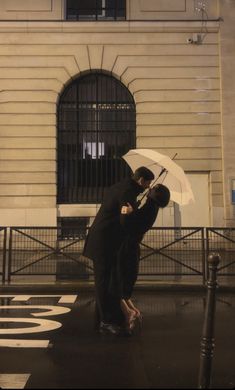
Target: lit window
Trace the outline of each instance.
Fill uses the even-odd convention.
[[[83,145],[83,158],[90,158],[95,159],[103,157],[105,155],[104,148],[104,142],[85,142],[84,140]]]

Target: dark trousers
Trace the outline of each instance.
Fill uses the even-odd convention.
[[[120,299],[119,292],[116,287],[116,259],[114,256],[111,258],[104,258],[97,259],[93,262],[94,266],[95,286],[96,301],[95,320],[95,327],[98,328],[100,321],[108,323],[121,324],[123,321],[123,315],[121,311],[120,304]]]
[[[127,238],[120,247],[117,258],[117,275],[118,281],[117,285],[119,290],[119,294],[122,298],[126,299],[130,299],[132,295],[135,284],[138,276],[139,268],[139,262],[140,252],[139,243],[131,238]]]
[[[124,320],[124,316],[121,310],[120,303],[120,299],[130,299],[138,276],[139,264],[139,243],[131,238],[127,238],[123,243],[116,254],[110,254],[110,256],[104,257],[94,260],[95,292],[96,296],[95,327],[99,326],[100,321],[121,325]]]

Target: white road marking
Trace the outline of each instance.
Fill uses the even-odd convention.
[[[58,302],[59,303],[75,303],[76,299],[77,299],[77,295],[63,295]]]
[[[37,313],[29,313],[36,317],[43,316],[48,316],[64,314],[70,312],[71,310],[70,308],[64,307],[58,306],[60,307],[55,306],[45,305],[32,305],[28,306],[22,305],[0,305],[0,311],[3,309],[11,310],[12,309],[18,310],[19,309],[25,309],[23,310],[30,309],[45,309],[48,311]]]
[[[20,328],[0,329],[0,334],[15,334],[36,333],[49,331],[60,328],[62,325],[60,322],[48,320],[32,318],[0,318],[0,322],[4,322],[6,323],[10,322],[21,323],[33,323],[38,325],[33,327]]]
[[[0,298],[8,298],[13,297],[12,301],[20,301],[25,302],[29,300],[31,298],[38,297],[36,298],[42,297],[40,298],[56,297],[60,298],[58,302],[59,303],[73,303],[76,301],[77,297],[77,295],[16,295],[0,295]]]
[[[0,388],[5,389],[24,389],[25,386],[30,376],[30,374],[0,374]]]
[[[38,340],[20,339],[0,339],[0,347],[4,347],[21,348],[48,348],[48,347],[50,340]]]
[[[45,332],[60,328],[63,325],[59,322],[50,320],[26,318],[19,317],[15,318],[7,317],[5,313],[5,317],[0,317],[0,323],[5,323],[5,324],[13,322],[18,324],[17,328],[8,327],[0,328],[0,334],[21,334]],[[5,309],[9,315],[9,310],[23,310],[25,311],[30,309],[29,315],[31,315],[35,317],[61,315],[70,312],[71,309],[63,306],[47,305],[5,305],[0,305],[0,312],[4,313]],[[40,340],[18,339],[8,339],[0,339],[0,347],[25,348],[48,348],[50,340]],[[5,294],[0,296],[0,298],[12,298],[11,301],[27,302],[31,298],[48,298],[53,297],[59,298],[58,303],[73,303],[77,300],[77,295],[21,295]],[[22,324],[30,324],[28,323],[36,325],[32,327],[26,327]],[[33,313],[33,309],[42,310],[39,312]]]

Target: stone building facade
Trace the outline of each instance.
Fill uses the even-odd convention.
[[[58,169],[57,158],[58,104],[65,88],[83,75],[93,71],[102,71],[120,81],[128,90],[134,99],[136,110],[136,147],[153,149],[172,157],[177,153],[176,161],[188,174],[195,194],[196,204],[178,208],[171,204],[158,223],[170,226],[180,223],[184,226],[234,226],[234,206],[232,202],[232,192],[235,188],[235,139],[233,127],[235,120],[235,78],[234,74],[235,58],[234,48],[235,34],[235,1],[222,0],[125,0],[125,16],[115,21],[105,15],[108,0],[101,1],[102,10],[97,20],[93,18],[76,20],[68,16],[69,3],[64,0],[1,0],[0,5],[0,226],[56,226],[60,217],[94,216],[99,205],[87,202],[82,204],[77,203],[59,204],[57,194],[57,179]]]

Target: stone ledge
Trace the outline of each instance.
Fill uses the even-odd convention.
[[[95,33],[102,32],[129,32],[192,32],[201,32],[201,21],[188,20],[160,21],[132,21],[104,22],[64,21],[54,20],[56,21],[18,21],[0,20],[0,32],[15,32],[47,32],[66,33],[70,32],[79,33],[91,32]],[[207,32],[218,32],[220,25],[220,19],[217,20],[207,21]]]

